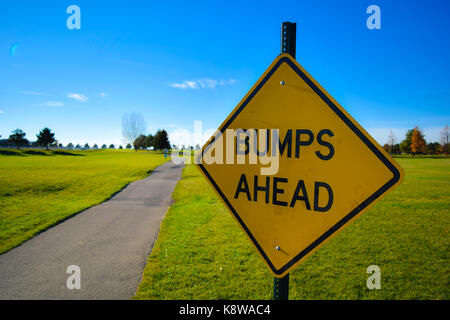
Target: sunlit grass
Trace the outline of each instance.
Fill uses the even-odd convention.
[[[449,299],[450,277],[449,263],[450,191],[450,159],[438,159],[410,158],[397,160],[405,171],[405,181],[396,189],[310,257],[290,274],[290,299]],[[174,194],[175,204],[171,207],[162,224],[160,233],[144,272],[144,277],[135,298],[140,299],[272,299],[273,279],[266,266],[198,170],[192,165],[188,165],[184,170],[182,179],[177,186]],[[366,288],[367,267],[374,264],[381,268],[381,290],[370,290]]]
[[[0,254],[16,246],[57,222],[93,205],[100,203],[131,182],[145,177],[157,166],[168,160],[161,154],[152,152],[116,150],[79,151],[8,150],[0,150]]]

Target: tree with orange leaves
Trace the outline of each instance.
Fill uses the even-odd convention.
[[[426,145],[426,143],[424,137],[422,133],[418,128],[417,126],[416,126],[413,131],[411,139],[411,150],[414,155],[420,153],[425,153]]]

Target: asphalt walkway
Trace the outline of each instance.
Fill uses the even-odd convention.
[[[132,298],[141,279],[144,266],[159,232],[160,224],[171,202],[171,195],[177,182],[181,178],[182,165],[176,165],[169,161],[157,168],[145,179],[133,182],[106,202],[88,209],[61,223],[43,232],[21,245],[0,256],[0,299],[128,299]],[[66,274],[67,268],[72,265],[78,266],[80,270],[80,289],[68,289],[66,283],[71,274]],[[73,287],[76,282],[72,276],[70,283]]]

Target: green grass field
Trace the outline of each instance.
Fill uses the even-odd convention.
[[[162,154],[150,152],[121,151],[117,150],[81,151],[0,150],[0,254],[5,252],[27,240],[39,232],[45,230],[63,219],[105,200],[131,182],[145,177],[157,166],[167,161]]]
[[[405,171],[405,180],[401,185],[310,257],[290,274],[290,299],[450,299],[449,249],[450,205],[450,159],[400,158],[398,161]],[[272,299],[273,279],[262,260],[195,166],[189,164],[184,170],[182,179],[177,186],[174,195],[175,204],[169,210],[162,224],[159,236],[144,271],[144,277],[137,291],[135,299]],[[367,277],[366,268],[374,264],[381,268],[381,290],[369,290],[366,286]]]

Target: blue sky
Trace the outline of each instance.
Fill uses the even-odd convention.
[[[297,22],[297,60],[347,111],[381,143],[385,143],[391,128],[399,142],[407,129],[417,125],[424,130],[427,141],[438,141],[440,129],[450,122],[450,40],[449,1],[362,1],[195,1],[34,1],[6,0],[0,2],[0,136],[7,137],[15,128],[22,128],[33,141],[37,132],[45,126],[51,127],[61,143],[123,144],[121,133],[121,118],[124,113],[139,112],[144,116],[151,134],[161,127],[170,132],[182,128],[192,131],[194,120],[202,120],[204,129],[216,129],[280,52],[280,27],[282,21]],[[381,30],[369,30],[366,26],[366,7],[376,3],[381,9]],[[81,30],[68,30],[66,8],[74,3],[81,8]],[[180,139],[173,135],[174,142],[181,143]]]

